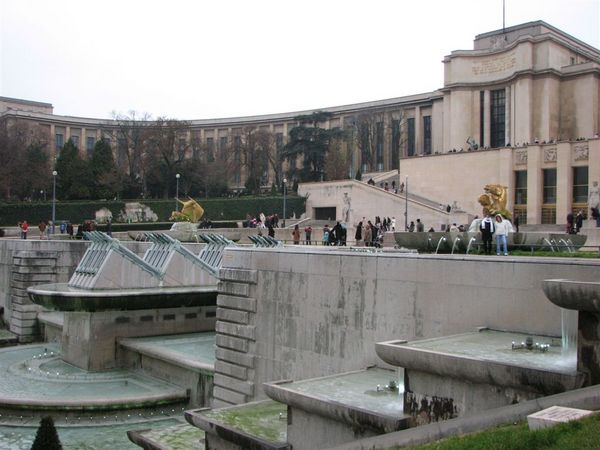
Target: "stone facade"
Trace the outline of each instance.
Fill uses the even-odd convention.
[[[399,170],[401,180],[409,177],[414,192],[437,202],[450,204],[455,201],[471,214],[480,214],[475,198],[486,183],[500,183],[509,187],[509,205],[518,208],[522,223],[563,223],[567,213],[579,208],[588,209],[581,195],[575,199],[573,170],[578,167],[587,167],[587,175],[577,179],[578,189],[585,189],[585,184],[600,180],[600,151],[597,137],[600,132],[600,51],[542,21],[536,21],[478,35],[475,39],[473,50],[456,50],[444,58],[444,86],[436,91],[403,97],[321,109],[334,115],[322,125],[327,128],[340,127],[354,131],[355,139],[348,139],[342,146],[348,157],[347,173],[351,178],[358,172]],[[71,137],[88,152],[95,141],[104,136],[114,138],[117,125],[115,121],[52,115],[51,105],[32,107],[33,102],[0,98],[0,119],[33,121],[46,131],[52,152]],[[274,151],[286,142],[289,132],[297,123],[294,118],[313,110],[257,116],[190,121],[190,128],[183,138],[190,144],[189,157],[193,157],[193,146],[210,147],[217,151],[224,145],[231,145],[249,128],[271,132],[275,138]],[[527,197],[525,203],[516,204],[515,183],[517,171],[527,171]],[[242,188],[245,181],[245,169],[241,166],[228,180],[231,189]],[[367,150],[357,137],[361,123],[374,131]],[[543,186],[543,170],[557,168],[556,186]],[[271,167],[262,181],[266,187],[279,181]],[[547,187],[556,190],[555,196],[543,197]],[[485,153],[479,149],[494,149]]]

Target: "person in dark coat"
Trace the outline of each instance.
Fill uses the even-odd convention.
[[[487,256],[491,254],[492,246],[492,237],[495,230],[494,220],[491,218],[489,213],[486,213],[480,224],[480,230],[484,248],[484,252]]]

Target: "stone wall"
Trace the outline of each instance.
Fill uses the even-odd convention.
[[[381,363],[375,354],[374,344],[379,341],[436,337],[474,330],[477,326],[555,336],[560,336],[560,309],[546,299],[541,288],[541,281],[550,278],[572,278],[582,280],[596,280],[600,264],[599,260],[545,258],[424,255],[407,255],[388,253],[369,254],[325,248],[296,248],[270,249],[230,248],[225,253],[218,299],[214,402],[216,407],[265,398],[261,386],[263,382],[284,379],[303,379],[354,370]]]

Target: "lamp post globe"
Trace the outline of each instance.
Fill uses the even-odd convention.
[[[179,180],[181,175],[178,173],[175,175],[176,179],[176,198],[175,196],[176,204],[176,211],[178,211],[179,204],[178,200],[179,184]]]
[[[54,234],[55,232],[56,210],[56,178],[58,174],[58,173],[55,169],[52,173],[53,177],[53,189],[52,210],[52,222],[51,233]]]

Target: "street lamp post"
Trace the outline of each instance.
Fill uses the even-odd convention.
[[[409,230],[408,229],[408,176],[406,176],[405,181],[405,231]]]
[[[56,177],[58,173],[55,169],[52,173],[53,177],[53,189],[52,210],[52,229],[51,231],[53,235],[55,232],[56,209]]]
[[[282,224],[285,229],[286,208],[286,186],[287,180],[285,177],[283,180],[283,213]]]
[[[180,175],[178,172],[176,175],[176,211],[178,211],[178,207],[179,203],[178,201],[179,183]]]

